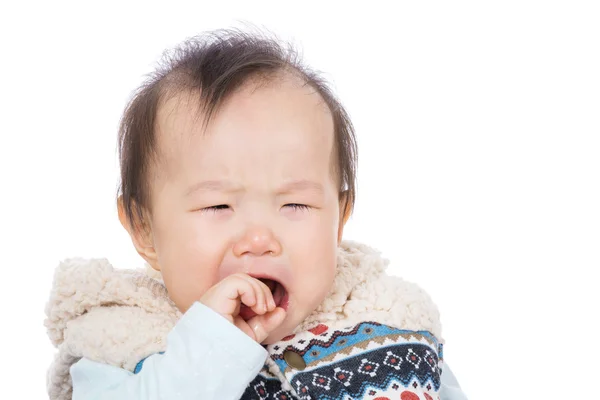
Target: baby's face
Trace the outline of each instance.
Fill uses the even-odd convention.
[[[270,277],[285,288],[275,301],[288,308],[285,322],[263,343],[273,343],[288,334],[319,305],[331,288],[336,264],[336,251],[341,232],[338,188],[332,171],[333,159],[334,129],[331,114],[317,93],[291,79],[266,86],[247,88],[233,95],[216,113],[206,132],[202,133],[202,119],[196,117],[197,104],[184,95],[167,102],[158,112],[158,144],[161,151],[161,162],[153,181],[151,226],[155,258],[149,262],[161,272],[170,295],[180,310],[185,311],[211,287],[230,274],[244,272],[256,277]]]

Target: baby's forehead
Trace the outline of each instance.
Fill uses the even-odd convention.
[[[215,126],[236,122],[242,126],[254,123],[258,120],[257,114],[265,110],[271,114],[273,123],[280,122],[283,116],[290,123],[311,131],[317,130],[328,135],[334,131],[332,114],[328,106],[320,94],[310,86],[294,77],[287,77],[266,82],[258,81],[250,81],[234,91],[217,104],[207,104],[198,90],[182,90],[167,97],[158,106],[155,126],[160,144],[165,146],[176,141],[186,144],[186,139],[190,139],[198,135],[215,134]],[[268,116],[260,121],[264,123],[270,122]]]
[[[157,143],[161,157],[170,163],[182,163],[181,157],[192,157],[195,148],[202,153],[202,158],[214,158],[210,150],[232,153],[243,150],[261,152],[263,147],[271,148],[275,152],[283,151],[292,156],[312,160],[322,153],[328,155],[327,149],[332,149],[334,138],[334,128],[332,115],[327,105],[319,94],[309,86],[294,80],[279,80],[267,84],[261,83],[241,87],[220,103],[206,124],[206,105],[202,103],[202,96],[196,91],[183,91],[170,96],[164,100],[158,109],[156,119]],[[262,154],[266,157],[277,157],[277,154]],[[246,147],[241,150],[239,144],[243,142]],[[203,152],[199,147],[207,147]]]

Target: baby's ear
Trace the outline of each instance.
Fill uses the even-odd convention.
[[[119,196],[117,200],[118,216],[121,224],[129,234],[138,253],[152,268],[158,271],[160,269],[157,262],[157,257],[155,249],[153,245],[152,234],[150,224],[145,221],[138,220],[138,213],[134,212],[134,221],[131,221],[128,217],[125,208],[122,196]],[[133,209],[135,210],[138,206],[134,202]]]
[[[341,242],[343,234],[343,229],[349,218],[352,212],[352,208],[350,204],[346,205],[347,193],[346,191],[340,194],[339,206],[340,210],[340,217],[338,231],[338,244]]]

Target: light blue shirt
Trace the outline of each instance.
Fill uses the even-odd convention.
[[[99,363],[83,358],[71,367],[73,390],[72,400],[217,400],[239,400],[249,383],[256,377],[263,366],[268,354],[264,348],[210,308],[196,302],[183,316],[167,337],[167,353],[150,355],[144,362],[143,368],[138,374],[116,367]],[[444,364],[441,380],[440,396],[442,400],[467,400],[451,370]]]

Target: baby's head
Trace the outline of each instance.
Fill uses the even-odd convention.
[[[287,312],[286,319],[264,342],[271,343],[288,334],[314,310],[330,291],[335,273],[337,249],[344,225],[353,208],[355,196],[356,147],[352,125],[342,106],[315,73],[302,66],[291,49],[270,38],[232,31],[219,31],[186,42],[167,58],[164,65],[136,93],[123,115],[119,138],[121,185],[118,203],[120,220],[128,231],[139,254],[155,269],[160,271],[171,298],[183,313],[211,287],[230,274],[244,272],[254,277],[273,280],[284,287]]]

